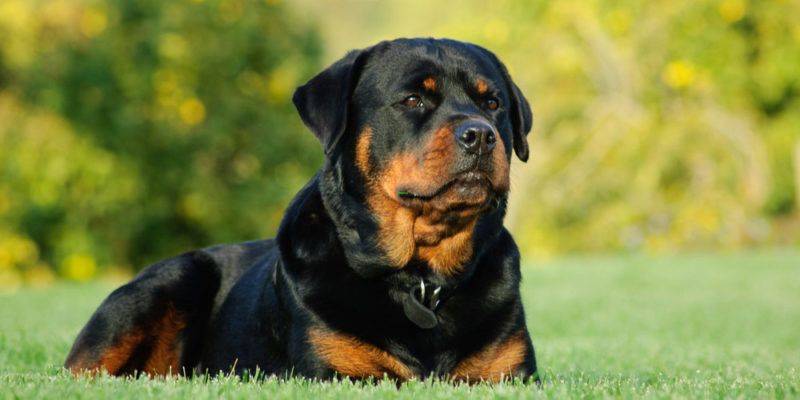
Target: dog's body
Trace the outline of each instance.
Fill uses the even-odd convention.
[[[327,157],[325,166],[297,195],[286,212],[276,239],[198,250],[153,265],[107,298],[80,334],[65,364],[73,371],[105,369],[112,374],[218,372],[256,373],[328,378],[338,374],[355,378],[388,376],[400,380],[438,376],[472,381],[535,376],[536,366],[519,292],[519,254],[511,235],[501,226],[506,206],[511,148],[524,161],[528,154],[526,137],[531,125],[530,107],[499,61],[489,52],[477,46],[448,40],[401,39],[351,53],[297,90],[294,100],[304,121],[323,143]]]

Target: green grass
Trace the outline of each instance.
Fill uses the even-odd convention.
[[[468,386],[434,382],[412,382],[398,389],[392,384],[317,383],[303,380],[246,382],[230,377],[215,379],[157,379],[73,378],[59,369],[73,337],[100,301],[112,288],[106,284],[60,284],[48,289],[25,289],[12,295],[0,295],[0,397],[9,398],[187,398],[250,397],[273,398],[446,398],[471,395],[480,398],[565,397],[746,397],[800,398],[800,250],[775,250],[719,255],[684,255],[656,258],[640,256],[573,258],[529,266],[524,271],[524,293],[529,323],[537,350],[543,382],[542,388],[518,383]]]

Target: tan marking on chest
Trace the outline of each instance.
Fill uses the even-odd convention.
[[[446,276],[452,275],[460,271],[462,266],[472,257],[473,249],[472,236],[477,219],[470,219],[463,228],[461,228],[451,235],[442,237],[435,244],[428,246],[421,244],[417,246],[415,254],[416,258],[428,262],[430,268],[439,273]],[[430,228],[425,226],[422,218],[418,218],[415,225],[415,235],[418,235],[425,230]]]
[[[485,381],[498,382],[515,374],[523,363],[528,350],[524,332],[520,331],[502,342],[490,344],[480,351],[461,360],[450,374],[454,379],[472,382]]]
[[[414,375],[411,369],[391,354],[373,345],[364,342],[350,335],[343,334],[319,328],[311,328],[308,333],[309,343],[313,346],[315,353],[333,369],[340,374],[357,378],[365,378],[369,377],[382,378],[386,375],[392,378],[404,380],[410,379]]]

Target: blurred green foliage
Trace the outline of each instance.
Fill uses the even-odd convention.
[[[534,107],[531,162],[512,168],[512,207],[507,221],[527,255],[548,256],[565,252],[736,247],[770,243],[797,243],[800,231],[797,213],[800,155],[800,2],[793,0],[610,1],[599,0],[459,2],[351,2],[215,0],[1,0],[0,5],[0,280],[40,279],[52,269],[75,279],[89,278],[101,269],[134,268],[190,248],[272,235],[288,200],[322,162],[316,140],[304,130],[289,101],[294,87],[349,49],[400,36],[447,36],[484,45],[502,58]]]
[[[517,197],[516,225],[523,239],[545,254],[574,250],[645,249],[656,251],[704,247],[735,247],[775,241],[792,242],[772,224],[794,212],[796,188],[792,157],[800,137],[800,73],[800,3],[776,1],[708,0],[668,2],[603,1],[555,3],[528,8],[516,2],[501,52],[508,51],[513,69],[529,90],[541,119],[533,136],[534,161],[523,182],[518,182],[532,207],[521,207]]]
[[[271,235],[288,200],[321,161],[313,136],[306,133],[289,102],[293,88],[319,68],[320,42],[312,28],[298,22],[284,6],[262,1],[123,1],[3,0],[0,4],[0,184],[0,269],[25,271],[49,264],[71,278],[90,278],[98,267],[135,267],[193,247]]]

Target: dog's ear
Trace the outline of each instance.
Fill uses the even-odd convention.
[[[505,81],[508,91],[509,89],[511,103],[508,108],[513,130],[513,148],[518,158],[524,162],[528,161],[529,153],[529,148],[527,140],[527,135],[531,131],[533,120],[531,109],[528,102],[517,85],[513,81],[504,64],[491,52],[485,49],[481,48],[492,60],[501,72]]]
[[[519,159],[526,163],[529,157],[529,147],[527,137],[532,128],[533,118],[531,109],[528,102],[517,85],[511,79],[504,66],[503,68],[504,74],[512,93],[512,103],[510,107],[511,116],[514,128],[513,145],[514,150]]]
[[[293,96],[293,102],[304,123],[316,136],[323,146],[325,154],[330,157],[347,128],[350,99],[367,56],[369,50],[357,50],[351,52],[314,77],[305,84],[297,88]]]

